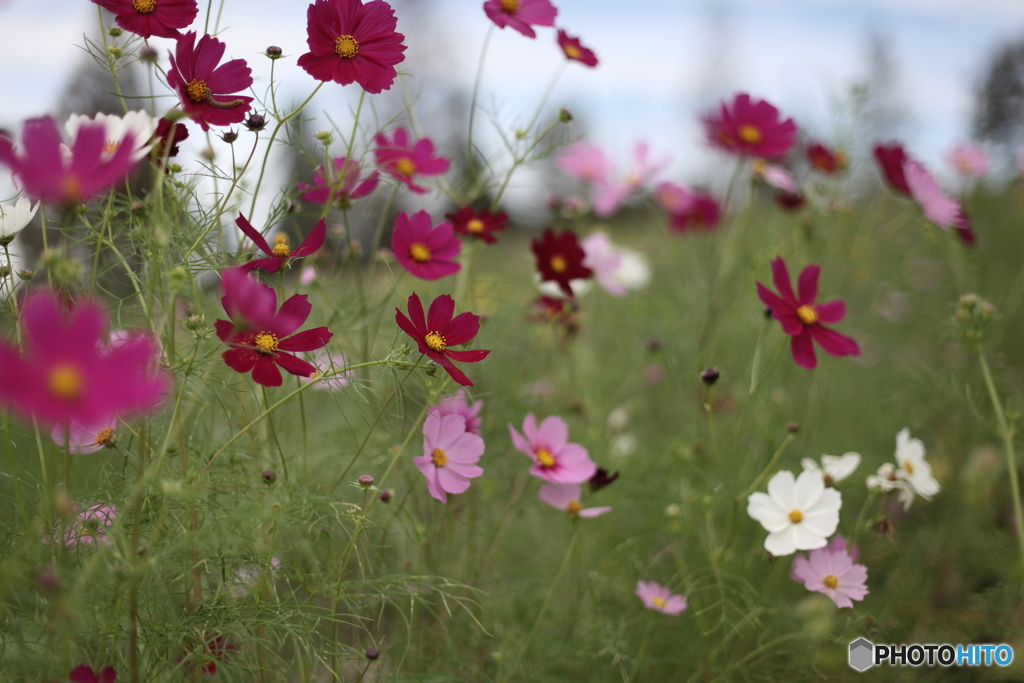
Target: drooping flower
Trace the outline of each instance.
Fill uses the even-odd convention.
[[[644,288],[650,281],[651,275],[650,268],[643,256],[637,251],[614,244],[605,232],[596,231],[580,242],[585,254],[583,265],[592,270],[599,285],[610,295],[619,297],[624,296],[630,291]]]
[[[772,317],[780,322],[784,333],[791,336],[791,351],[796,365],[813,370],[817,363],[814,348],[815,341],[829,354],[837,357],[860,354],[859,346],[853,339],[840,334],[822,323],[838,323],[845,315],[845,303],[839,300],[816,305],[820,266],[812,264],[804,268],[798,279],[798,296],[794,295],[788,270],[782,258],[778,257],[771,262],[774,284],[779,293],[774,293],[759,282],[756,283],[759,298],[772,312]]]
[[[573,61],[577,61],[589,67],[596,67],[599,61],[593,51],[583,46],[578,38],[571,37],[563,30],[559,29],[557,35],[557,41],[559,46],[567,58]]]
[[[438,403],[428,408],[428,414],[435,414],[441,417],[449,415],[459,415],[464,419],[466,431],[480,436],[483,420],[480,413],[484,404],[483,400],[470,401],[464,388],[460,388],[454,394],[442,396]]]
[[[943,230],[947,230],[954,223],[961,211],[959,203],[941,191],[933,175],[920,163],[911,159],[906,159],[903,164],[904,177],[912,198],[916,201],[925,215]]]
[[[846,169],[847,161],[846,155],[841,150],[834,150],[820,143],[816,142],[808,145],[805,149],[805,154],[808,161],[812,167],[825,174],[830,175],[834,175]]]
[[[181,35],[179,30],[188,27],[198,15],[198,5],[196,0],[91,0],[96,4],[114,14],[119,27],[147,39],[153,36],[174,39]]]
[[[378,186],[380,172],[374,171],[360,182],[360,168],[358,162],[341,157],[333,159],[333,172],[319,168],[315,171],[313,184],[298,183],[297,187],[303,200],[319,204],[332,203],[341,209],[350,208],[353,200],[369,195]]]
[[[395,66],[404,60],[404,35],[396,32],[397,20],[392,7],[382,0],[373,0],[364,4],[359,0],[316,0],[307,10],[307,43],[310,51],[299,57],[297,64],[317,80],[347,85],[356,82],[368,93],[375,94],[390,89],[397,75]]]
[[[755,179],[762,181],[772,187],[789,192],[796,192],[798,189],[796,182],[791,173],[783,166],[776,164],[771,164],[763,159],[754,159],[751,165],[751,170]]]
[[[851,475],[857,468],[861,461],[861,455],[855,452],[848,452],[841,456],[822,455],[820,468],[817,462],[809,458],[803,458],[801,462],[804,471],[813,471],[821,476],[825,486],[830,487]]]
[[[99,671],[95,671],[89,666],[85,664],[81,664],[73,669],[69,674],[68,679],[71,683],[114,683],[116,676],[116,670],[112,667],[108,666]]]
[[[886,145],[879,144],[875,146],[873,152],[884,178],[891,188],[909,197],[911,193],[904,172],[904,164],[908,157],[900,143],[891,143]]]
[[[605,182],[610,171],[610,163],[603,150],[596,145],[583,141],[579,141],[569,145],[558,152],[555,159],[557,167],[571,177],[584,182],[595,184]]]
[[[411,218],[404,211],[398,214],[392,234],[391,247],[395,257],[404,268],[413,275],[424,280],[436,280],[460,271],[460,264],[455,260],[461,252],[462,245],[460,240],[454,236],[454,229],[450,223],[444,222],[432,227],[430,216],[424,209],[415,213]]]
[[[508,427],[514,447],[528,456],[534,462],[530,469],[531,474],[553,484],[574,483],[581,483],[590,479],[597,470],[597,466],[590,458],[586,448],[579,444],[568,442],[568,425],[562,418],[555,416],[546,417],[538,427],[534,416],[531,412],[524,418],[522,435],[510,423]]]
[[[52,428],[51,437],[55,444],[62,447],[67,443],[67,451],[72,454],[83,454],[92,453],[114,443],[114,432],[117,422],[117,418],[109,418],[90,425],[84,425],[72,423],[67,427],[62,424],[57,424]]]
[[[705,131],[710,144],[731,153],[769,159],[781,158],[790,150],[795,141],[797,129],[791,118],[781,122],[778,109],[766,101],[752,99],[747,93],[739,93],[730,105],[723,102],[717,113],[704,118]]]
[[[336,371],[346,367],[347,362],[345,357],[342,353],[319,350],[313,352],[310,356],[311,363],[318,369],[308,377],[300,377],[301,381],[305,382],[317,380],[312,388],[333,393],[341,390],[348,386],[350,378],[354,375],[354,370],[340,372]],[[326,378],[321,378],[325,375],[331,375]]]
[[[668,213],[670,230],[682,234],[698,229],[708,231],[715,229],[719,223],[721,212],[720,204],[710,195],[700,191],[692,191],[670,182],[662,182],[656,188],[655,197],[658,202]]]
[[[684,596],[671,593],[670,589],[664,587],[653,581],[649,582],[638,580],[635,593],[642,601],[646,608],[661,612],[670,615],[677,615],[689,607]]]
[[[65,205],[74,205],[86,201],[125,178],[135,166],[133,159],[134,140],[129,133],[112,157],[105,156],[106,135],[103,124],[82,124],[73,142],[68,156],[55,121],[50,117],[26,120],[23,129],[22,139],[23,155],[15,154],[12,141],[0,135],[0,162],[10,167],[25,196],[32,200]]]
[[[431,496],[443,503],[447,503],[447,493],[463,493],[470,485],[470,479],[481,476],[484,472],[477,464],[485,449],[484,441],[479,435],[466,431],[464,419],[458,415],[440,415],[433,413],[427,416],[423,429],[424,441],[423,456],[414,457],[413,461],[426,478],[428,490]]]
[[[9,244],[20,231],[32,220],[39,208],[38,203],[33,206],[31,201],[26,196],[21,196],[12,204],[0,204],[0,244]]]
[[[769,532],[764,543],[765,549],[774,556],[790,555],[797,550],[809,550],[824,547],[827,539],[835,532],[839,519],[839,510],[842,504],[841,494],[833,488],[825,487],[820,475],[812,471],[803,471],[796,480],[790,471],[783,470],[775,474],[768,482],[768,493],[755,492],[749,496],[747,512],[750,517],[757,521]]]
[[[449,213],[444,216],[452,223],[455,233],[475,237],[484,241],[489,244],[497,243],[497,239],[493,234],[505,230],[508,226],[508,216],[505,212],[493,213],[486,209],[478,212],[470,206],[464,206],[454,213]]]
[[[71,114],[64,127],[70,139],[75,140],[82,125],[101,125],[105,133],[102,160],[109,161],[117,151],[124,140],[128,137],[132,142],[131,160],[136,163],[146,157],[152,147],[152,140],[160,120],[142,111],[129,111],[123,117],[99,113],[92,117],[76,114]]]
[[[163,166],[165,160],[176,156],[179,152],[179,144],[190,136],[187,127],[181,123],[173,122],[165,117],[159,120],[153,136],[153,146],[150,153],[151,159],[158,168]]]
[[[925,460],[925,449],[922,441],[911,437],[909,428],[905,428],[897,434],[897,444],[895,458],[899,467],[896,472],[897,477],[907,482],[917,494],[928,500],[940,491],[940,486],[936,479],[932,476],[930,464]]]
[[[500,28],[509,26],[529,38],[536,38],[536,33],[530,26],[553,26],[558,11],[549,0],[487,0],[483,5],[483,9],[489,18]]]
[[[422,194],[427,192],[426,188],[417,185],[412,181],[416,175],[427,176],[444,174],[449,170],[450,162],[448,158],[434,156],[435,152],[433,142],[428,138],[422,138],[412,145],[404,128],[396,128],[390,141],[385,133],[378,134],[375,139],[377,146],[375,150],[376,161],[384,170],[404,184],[414,193]]]
[[[111,545],[113,540],[106,535],[107,529],[115,524],[118,514],[118,508],[114,505],[95,504],[84,510],[78,511],[77,505],[71,505],[76,512],[74,519],[63,525],[63,544],[69,548],[76,548],[80,545]],[[42,541],[50,544],[51,538],[44,536]]]
[[[982,177],[988,173],[990,166],[990,160],[983,147],[975,143],[967,142],[960,142],[955,145],[945,158],[948,164],[961,175],[969,178]]]
[[[855,558],[845,548],[845,539],[837,535],[827,547],[811,550],[807,556],[801,554],[794,559],[790,576],[796,581],[803,583],[807,590],[825,594],[840,608],[853,608],[853,601],[860,601],[869,592],[866,585],[867,577],[867,566],[860,564],[854,564]]]
[[[574,296],[570,281],[577,279],[587,279],[593,276],[593,271],[582,263],[586,255],[579,243],[576,234],[569,230],[557,234],[549,228],[542,234],[541,238],[531,241],[531,248],[537,260],[537,269],[543,281],[555,281],[563,293],[570,297]]]
[[[314,351],[326,345],[333,335],[325,326],[294,333],[304,324],[312,309],[306,295],[294,295],[284,302],[278,311],[276,293],[268,286],[257,282],[237,267],[222,272],[223,295],[221,302],[231,320],[217,320],[214,325],[219,338],[231,348],[222,354],[225,363],[234,370],[241,373],[252,372],[253,381],[265,386],[281,386],[282,378],[279,367],[294,375],[308,377],[318,370],[315,366],[289,353]]]
[[[475,337],[479,330],[479,316],[465,312],[453,318],[455,304],[450,295],[443,295],[432,300],[426,316],[419,298],[414,292],[407,301],[408,317],[396,307],[396,322],[400,328],[416,341],[420,352],[443,367],[454,381],[463,386],[473,386],[473,382],[451,362],[480,362],[489,354],[489,350],[469,350],[457,351],[449,348],[467,343]]]
[[[576,516],[584,518],[593,518],[609,512],[612,508],[607,506],[588,508],[583,508],[580,502],[582,488],[579,483],[564,483],[560,484],[546,483],[539,488],[538,498],[549,505],[565,511],[571,516]]]
[[[235,223],[239,228],[263,253],[267,254],[267,258],[257,259],[247,262],[237,267],[244,272],[248,272],[254,269],[261,269],[271,274],[275,273],[284,265],[292,259],[306,256],[315,252],[322,246],[326,236],[326,224],[324,219],[320,219],[306,238],[293,251],[288,245],[287,235],[281,231],[275,238],[275,245],[271,247],[264,236],[252,226],[244,216],[240,214]]]
[[[178,38],[175,53],[171,55],[171,67],[167,74],[168,85],[176,91],[186,115],[198,122],[204,131],[209,130],[210,126],[224,126],[243,122],[254,98],[236,94],[252,86],[251,70],[243,59],[235,59],[218,66],[226,48],[225,44],[210,35],[204,35],[196,43],[196,33],[191,31]]]

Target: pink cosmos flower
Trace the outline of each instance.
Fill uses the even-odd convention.
[[[436,280],[460,271],[460,264],[455,260],[461,252],[461,242],[454,234],[454,227],[448,222],[439,223],[436,227],[432,227],[430,216],[424,209],[410,217],[404,211],[398,214],[392,234],[391,245],[395,257],[406,270],[417,277],[426,280]]]
[[[988,155],[980,145],[968,142],[960,142],[955,145],[945,158],[948,164],[955,170],[962,175],[969,178],[984,176],[989,172],[990,162]]]
[[[55,444],[62,447],[67,443],[68,452],[72,454],[86,454],[95,452],[114,442],[114,432],[117,422],[115,417],[88,425],[83,425],[72,422],[68,427],[59,423],[54,426],[51,432],[51,437]]]
[[[798,555],[794,560],[791,571],[791,577],[796,581],[803,583],[807,590],[824,593],[840,608],[853,608],[853,601],[863,600],[864,596],[869,593],[866,583],[867,579],[867,569],[865,565],[855,564],[857,552],[855,548],[848,552],[845,539],[837,534],[827,547],[809,551],[808,555]]]
[[[795,194],[798,190],[797,184],[791,173],[783,166],[769,163],[762,159],[756,159],[752,162],[751,167],[754,177],[761,180],[770,186],[786,192]]]
[[[780,294],[774,293],[759,282],[756,283],[759,298],[772,312],[772,317],[780,322],[783,332],[791,336],[791,351],[796,365],[813,370],[817,364],[813,343],[817,342],[826,352],[833,356],[860,355],[860,348],[853,339],[840,334],[821,323],[838,323],[845,315],[845,304],[842,300],[819,304],[814,303],[817,295],[820,266],[811,264],[804,268],[798,279],[798,296],[794,295],[788,270],[782,258],[778,257],[771,262],[774,283]]]
[[[570,176],[581,181],[595,184],[605,182],[610,170],[610,165],[607,157],[601,148],[593,144],[582,141],[579,141],[571,144],[558,152],[556,156],[556,164],[558,168]]]
[[[708,141],[712,145],[731,153],[771,159],[782,157],[790,150],[795,141],[797,129],[791,118],[781,122],[777,108],[764,100],[752,100],[748,94],[742,93],[736,96],[730,106],[723,102],[717,114],[703,118]]]
[[[916,161],[908,158],[903,163],[904,176],[912,198],[916,201],[926,216],[943,230],[947,230],[956,220],[960,211],[960,206],[958,202],[941,191],[934,177],[923,165]]]
[[[637,251],[614,244],[605,232],[596,231],[580,242],[585,254],[583,265],[592,270],[599,285],[604,291],[613,296],[620,297],[625,296],[629,291],[645,287],[650,282],[650,269],[644,257]]]
[[[112,667],[105,667],[100,672],[95,672],[87,665],[83,664],[74,668],[70,673],[68,678],[71,683],[114,683],[116,676],[116,670]]]
[[[609,512],[612,508],[608,506],[589,508],[583,508],[580,502],[581,494],[581,486],[577,483],[568,483],[560,484],[544,483],[538,493],[538,499],[554,507],[565,511],[571,516],[578,516],[584,518],[593,518]]]
[[[239,228],[263,253],[267,254],[267,258],[257,259],[247,262],[237,267],[244,272],[248,272],[254,269],[261,269],[271,274],[275,273],[291,259],[306,256],[315,252],[322,246],[326,236],[326,224],[324,219],[320,219],[310,233],[299,246],[292,251],[287,243],[287,235],[282,232],[275,237],[275,245],[271,248],[265,237],[251,225],[245,217],[240,214],[235,223]]]
[[[354,160],[349,160],[345,157],[333,158],[334,173],[327,172],[325,177],[324,169],[318,167],[314,174],[313,186],[297,182],[297,189],[304,194],[300,195],[303,200],[319,204],[332,203],[342,209],[350,207],[353,200],[369,195],[377,186],[379,179],[379,172],[375,171],[361,181],[359,180],[360,170],[359,164]]]
[[[589,457],[587,450],[581,445],[568,442],[568,424],[558,416],[546,417],[538,428],[533,413],[526,415],[523,424],[524,437],[510,423],[508,426],[514,447],[530,457],[534,463],[529,470],[531,474],[554,484],[581,483],[591,478],[597,470],[597,466]]]
[[[536,38],[536,33],[530,26],[553,26],[558,11],[549,0],[489,0],[483,4],[483,8],[488,17],[500,28],[509,26],[529,38]]]
[[[396,128],[390,141],[385,133],[378,134],[375,139],[377,146],[375,150],[376,162],[391,175],[409,187],[412,192],[422,194],[428,190],[412,182],[415,175],[439,175],[447,172],[450,165],[449,159],[442,157],[434,157],[434,146],[430,138],[422,138],[412,145],[404,128]]]
[[[451,362],[479,362],[488,356],[490,350],[468,350],[458,351],[447,348],[470,342],[479,332],[479,316],[467,311],[453,318],[455,307],[454,301],[450,295],[443,295],[433,300],[426,315],[419,297],[414,292],[407,301],[408,317],[396,307],[396,324],[418,344],[419,351],[443,367],[454,381],[463,386],[474,386],[472,381]]]
[[[661,182],[655,190],[655,200],[669,213],[669,228],[674,232],[685,233],[695,229],[712,230],[719,224],[721,210],[719,204],[714,198],[703,192],[690,190],[670,182]]]
[[[66,205],[74,205],[84,202],[122,180],[132,171],[136,163],[133,159],[135,144],[133,134],[127,133],[112,156],[105,153],[106,135],[103,123],[85,123],[79,127],[72,143],[70,157],[62,144],[61,135],[54,120],[50,117],[26,120],[23,128],[22,139],[23,155],[15,154],[12,141],[0,135],[0,162],[10,167],[25,196],[33,200]]]
[[[354,370],[337,373],[336,371],[346,367],[347,362],[345,356],[340,353],[333,353],[319,350],[313,352],[310,356],[311,363],[318,369],[308,377],[300,377],[300,381],[305,382],[312,381],[324,375],[331,374],[329,378],[317,380],[312,388],[333,393],[341,390],[348,386],[350,378],[356,374]]]
[[[253,98],[234,94],[249,88],[252,84],[251,70],[243,59],[235,59],[218,66],[227,46],[216,38],[205,35],[196,42],[196,32],[189,32],[178,38],[175,53],[171,57],[171,68],[167,74],[168,85],[177,91],[185,114],[198,122],[204,131],[209,130],[210,126],[225,126],[242,122],[250,109]]]
[[[637,141],[633,147],[631,168],[622,179],[606,179],[595,184],[591,196],[594,212],[598,217],[605,218],[610,217],[627,197],[640,190],[658,173],[670,163],[672,157],[666,156],[656,160],[651,160],[649,144],[643,141]]]
[[[449,415],[459,415],[464,419],[466,431],[480,436],[483,420],[479,413],[482,409],[484,403],[482,400],[470,401],[464,388],[460,388],[454,394],[442,396],[438,404],[428,407],[428,414],[435,414],[441,417]]]
[[[124,342],[108,351],[101,350],[105,338],[106,316],[94,303],[78,303],[66,314],[57,296],[49,291],[30,295],[23,305],[20,321],[24,336],[24,350],[21,354],[14,347],[0,341],[0,401],[26,418],[52,424],[96,425],[114,415],[148,411],[156,408],[166,395],[170,381],[164,372],[153,367],[153,359],[160,354],[155,340],[147,334],[130,335]]]
[[[563,30],[559,29],[557,35],[557,41],[559,46],[565,55],[569,60],[577,61],[589,67],[596,67],[599,61],[593,51],[583,46],[578,38],[571,37]]]
[[[642,601],[646,608],[662,612],[669,615],[677,615],[686,609],[688,605],[685,596],[671,594],[670,590],[654,582],[646,582],[642,580],[638,580],[635,593]]]
[[[63,533],[63,544],[69,548],[75,548],[81,544],[90,545],[112,545],[112,540],[106,534],[106,530],[113,525],[118,515],[118,506],[110,505],[96,504],[83,511],[77,512],[75,518],[64,526]],[[43,541],[48,544],[51,540],[44,536]],[[76,511],[78,506],[73,506]]]
[[[466,431],[464,419],[458,415],[446,415],[428,414],[423,427],[424,441],[423,456],[414,457],[413,461],[426,478],[429,494],[443,503],[447,503],[447,493],[463,493],[470,485],[470,479],[483,475],[483,469],[476,465],[485,450],[485,445],[481,436]]]
[[[286,300],[277,311],[277,296],[269,286],[258,283],[239,268],[231,268],[222,273],[223,296],[221,302],[231,320],[217,320],[214,325],[219,338],[231,348],[222,354],[225,363],[234,370],[241,373],[252,372],[253,381],[265,386],[281,386],[282,378],[279,367],[294,375],[308,377],[318,370],[315,366],[289,353],[314,351],[326,345],[333,335],[325,326],[294,333],[304,324],[312,309],[306,295],[295,295]]]
[[[153,36],[175,39],[181,35],[179,30],[190,25],[198,14],[198,5],[196,0],[91,0],[96,4],[113,13],[119,27],[147,39]]]
[[[307,10],[307,43],[310,51],[299,57],[297,64],[317,80],[345,85],[357,82],[367,93],[374,94],[390,89],[397,75],[395,66],[404,60],[404,35],[395,31],[397,23],[392,7],[382,0],[373,0],[364,4],[359,0],[316,0]]]

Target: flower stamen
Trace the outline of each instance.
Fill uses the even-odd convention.
[[[399,174],[407,178],[412,176],[416,170],[416,165],[412,160],[404,156],[395,162],[395,171]]]
[[[186,94],[191,101],[197,104],[206,101],[210,92],[204,80],[192,80],[186,85],[185,90]]]
[[[424,342],[432,351],[441,352],[446,348],[446,339],[440,334],[438,332],[432,331],[425,336]]]
[[[444,467],[447,463],[447,457],[446,453],[443,449],[439,448],[434,448],[431,454],[431,458],[434,465],[438,467]]]
[[[412,258],[414,260],[421,263],[429,262],[432,257],[432,252],[426,245],[421,242],[416,242],[409,246],[409,254]]]
[[[287,243],[287,235],[283,233],[279,233],[275,238],[275,244],[271,251],[274,257],[288,257],[290,254],[290,248]]]
[[[513,14],[519,10],[520,6],[520,0],[501,0],[500,5],[502,11],[508,14]]]
[[[94,443],[106,446],[112,443],[114,429],[108,427],[103,429],[98,432]]]
[[[261,332],[256,335],[252,343],[260,353],[269,354],[275,353],[278,349],[279,344],[277,336],[269,332]]]
[[[582,506],[580,502],[576,500],[572,500],[567,504],[566,509],[569,514],[574,515],[578,514],[582,510]]]
[[[818,315],[815,309],[809,305],[801,305],[796,311],[798,318],[806,325],[811,325],[818,322]]]
[[[48,386],[52,394],[58,398],[68,401],[73,401],[81,396],[84,382],[81,372],[76,368],[70,365],[62,364],[54,367],[50,372],[48,379]]]
[[[762,132],[757,126],[750,124],[739,125],[738,132],[739,137],[745,142],[752,145],[757,144],[762,140],[763,136]]]
[[[828,588],[833,590],[837,588],[839,584],[839,579],[834,575],[830,574],[823,578],[823,584]]]
[[[466,227],[467,231],[471,233],[476,234],[483,232],[485,228],[484,222],[477,218],[473,218],[467,223]]]
[[[913,475],[914,471],[914,465],[909,461],[905,461],[903,464],[903,468],[908,474]]]
[[[342,58],[350,59],[356,56],[359,50],[359,42],[351,35],[342,35],[337,38],[335,42],[335,53]]]
[[[560,274],[566,271],[568,267],[568,263],[564,257],[560,255],[554,255],[550,260],[550,266],[553,271]]]
[[[156,0],[133,0],[132,5],[136,11],[142,14],[147,14],[151,13],[155,10]]]
[[[800,523],[803,519],[803,513],[799,510],[793,509],[788,515],[789,520],[794,524]]]
[[[535,454],[540,465],[545,468],[553,468],[556,463],[556,459],[548,449],[544,447],[536,449]]]
[[[664,608],[667,602],[664,598],[659,596],[655,596],[650,599],[652,603],[659,608]]]

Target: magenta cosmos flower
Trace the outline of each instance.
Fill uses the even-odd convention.
[[[597,470],[596,464],[590,459],[587,451],[582,445],[568,442],[568,424],[558,416],[549,416],[538,426],[532,413],[526,416],[523,423],[524,438],[510,423],[508,426],[514,447],[530,457],[534,463],[529,470],[531,474],[553,484],[574,483],[581,483],[591,478]]]
[[[154,368],[153,358],[160,353],[155,340],[147,334],[130,335],[115,348],[107,350],[102,343],[106,340],[106,315],[92,303],[82,302],[65,312],[56,294],[45,292],[30,295],[23,305],[20,322],[24,335],[24,350],[21,354],[14,347],[0,341],[0,401],[22,416],[49,424],[72,424],[95,425],[116,415],[148,411],[156,408],[166,395],[169,384],[166,374]]]
[[[461,251],[461,242],[454,234],[453,226],[446,222],[439,223],[436,227],[432,227],[429,214],[422,209],[410,218],[404,211],[398,214],[392,234],[391,245],[395,257],[404,268],[413,275],[424,280],[436,280],[458,272],[461,265],[455,261]]]
[[[891,188],[904,195],[910,196],[910,191],[904,172],[904,163],[908,158],[902,146],[896,142],[885,145],[876,145],[873,150],[874,155],[885,180]]]
[[[198,14],[198,5],[196,0],[91,0],[96,4],[113,13],[119,27],[147,39],[153,36],[175,39],[181,35],[179,30],[190,25]]]
[[[547,0],[489,0],[483,4],[483,8],[488,17],[500,28],[511,27],[525,36],[531,38],[536,38],[536,33],[530,26],[553,26],[558,10]]]
[[[443,295],[433,300],[426,315],[419,297],[414,292],[407,301],[408,317],[396,307],[396,322],[400,328],[416,341],[420,352],[443,367],[454,381],[463,386],[474,386],[467,376],[454,366],[452,361],[467,362],[479,362],[488,356],[490,350],[474,350],[454,351],[447,347],[469,343],[479,331],[479,316],[465,312],[453,318],[455,304],[450,295]]]
[[[460,416],[429,414],[424,423],[423,432],[424,437],[423,456],[413,458],[413,462],[425,476],[430,495],[443,503],[447,503],[447,493],[463,493],[470,485],[470,479],[483,475],[483,469],[476,465],[485,450],[484,440],[478,435],[466,431],[465,422]]]
[[[791,349],[794,360],[799,366],[813,370],[817,364],[813,342],[817,342],[828,354],[835,356],[860,355],[860,348],[854,340],[826,327],[823,323],[838,323],[845,315],[845,304],[842,300],[819,304],[814,303],[817,294],[820,266],[812,264],[804,268],[798,279],[798,296],[794,295],[788,270],[782,258],[778,257],[771,262],[774,284],[779,293],[774,293],[759,282],[756,283],[759,299],[772,311],[772,317],[779,321],[784,333],[792,336]]]
[[[653,581],[648,582],[639,579],[635,593],[642,601],[646,608],[661,612],[670,615],[677,615],[686,609],[688,605],[685,597],[677,594],[671,594],[670,590]]]
[[[297,189],[304,194],[300,195],[303,200],[319,204],[332,203],[340,209],[350,208],[353,200],[369,195],[376,188],[379,180],[379,172],[375,171],[361,181],[359,180],[360,170],[359,164],[354,160],[349,160],[345,157],[333,158],[334,173],[326,172],[320,167],[315,171],[313,186],[297,182]]]
[[[448,170],[451,162],[446,157],[434,157],[434,146],[430,138],[422,138],[412,145],[404,128],[399,128],[394,131],[391,141],[384,132],[375,137],[377,146],[375,150],[376,162],[388,173],[409,187],[412,192],[422,194],[428,190],[413,183],[414,176],[421,175],[427,176],[445,174]]]
[[[364,4],[359,0],[318,0],[307,9],[307,42],[310,52],[299,57],[297,64],[317,80],[347,85],[356,82],[368,93],[375,94],[390,89],[397,75],[395,66],[404,60],[404,35],[395,31],[397,23],[392,7],[382,0],[373,0]]]
[[[282,378],[279,367],[294,375],[307,378],[317,371],[315,366],[288,352],[308,352],[324,347],[334,335],[324,326],[295,333],[306,321],[312,309],[306,295],[294,295],[284,302],[278,311],[276,294],[269,286],[258,283],[238,267],[222,272],[224,295],[220,301],[231,320],[217,320],[214,325],[219,338],[231,348],[223,353],[223,359],[228,366],[240,373],[252,372],[253,381],[265,386],[281,386]]]
[[[578,38],[571,37],[563,30],[559,29],[557,35],[557,41],[559,46],[565,55],[569,60],[577,61],[589,67],[596,67],[599,61],[593,51],[583,46]]]
[[[856,564],[856,548],[848,553],[845,538],[837,535],[826,547],[810,551],[808,555],[798,555],[794,560],[791,571],[791,576],[795,581],[803,583],[807,590],[824,593],[840,608],[853,608],[853,601],[861,601],[869,592],[866,585],[867,577],[866,565]]]
[[[454,394],[442,396],[438,404],[428,407],[428,414],[435,414],[440,417],[448,415],[459,415],[464,419],[466,431],[480,436],[483,420],[480,415],[484,402],[480,400],[473,401],[469,399],[465,388],[460,388]]]
[[[654,194],[657,202],[665,209],[669,216],[669,227],[672,231],[682,234],[698,229],[710,231],[716,228],[720,220],[721,208],[717,201],[709,194],[699,191],[692,191],[670,182],[662,182],[657,187]]]
[[[241,213],[235,223],[243,233],[252,240],[263,253],[267,254],[267,258],[252,260],[238,267],[244,272],[248,272],[254,269],[262,269],[271,274],[275,273],[286,263],[291,259],[306,256],[315,252],[322,246],[326,236],[326,224],[324,219],[319,220],[314,228],[298,247],[293,250],[287,245],[287,235],[282,232],[275,237],[275,245],[271,247],[264,236],[252,226]]]
[[[175,53],[171,55],[171,68],[167,74],[168,84],[176,90],[186,115],[199,123],[204,131],[211,126],[224,126],[242,122],[245,118],[253,98],[235,94],[252,86],[251,70],[243,59],[235,59],[218,66],[225,52],[226,45],[212,36],[205,35],[196,42],[196,32],[189,32],[178,38]]]
[[[764,100],[752,100],[748,94],[742,93],[736,96],[731,105],[722,104],[717,114],[708,116],[703,120],[709,144],[731,153],[771,159],[784,156],[791,148],[795,141],[797,129],[791,118],[781,122],[777,108]]]
[[[23,194],[33,200],[72,206],[84,202],[122,180],[132,171],[136,164],[133,158],[135,140],[131,133],[126,134],[112,155],[106,151],[106,133],[103,123],[84,123],[77,130],[68,155],[55,121],[50,117],[26,120],[22,134],[23,155],[16,155],[11,140],[0,135],[0,162],[10,167]]]
[[[577,483],[556,484],[544,483],[538,493],[538,498],[549,505],[565,511],[571,516],[576,516],[584,518],[593,518],[609,512],[612,508],[608,506],[589,508],[583,508],[580,502],[581,494],[581,486]]]
[[[72,683],[114,683],[116,676],[116,670],[112,667],[106,667],[98,672],[94,672],[88,665],[82,664],[73,669],[70,673],[68,679]]]
[[[814,168],[823,173],[829,175],[833,175],[837,174],[845,169],[847,164],[847,159],[845,153],[839,150],[834,150],[820,143],[816,142],[808,145],[805,149],[805,155],[808,161]]]
[[[114,432],[117,422],[116,416],[88,425],[81,425],[73,422],[69,425],[56,424],[51,431],[51,438],[58,446],[63,447],[66,443],[68,452],[72,454],[86,454],[95,452],[109,445],[111,446],[115,443]]]

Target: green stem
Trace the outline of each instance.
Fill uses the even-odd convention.
[[[740,499],[745,499],[752,493],[758,490],[763,482],[768,476],[775,466],[788,445],[795,437],[794,433],[789,433],[780,445],[767,465],[764,469],[758,476],[753,483],[744,493],[739,496]]]
[[[636,659],[625,683],[632,683],[642,661],[645,655],[654,622],[654,612],[650,611],[647,625],[641,645]]]

